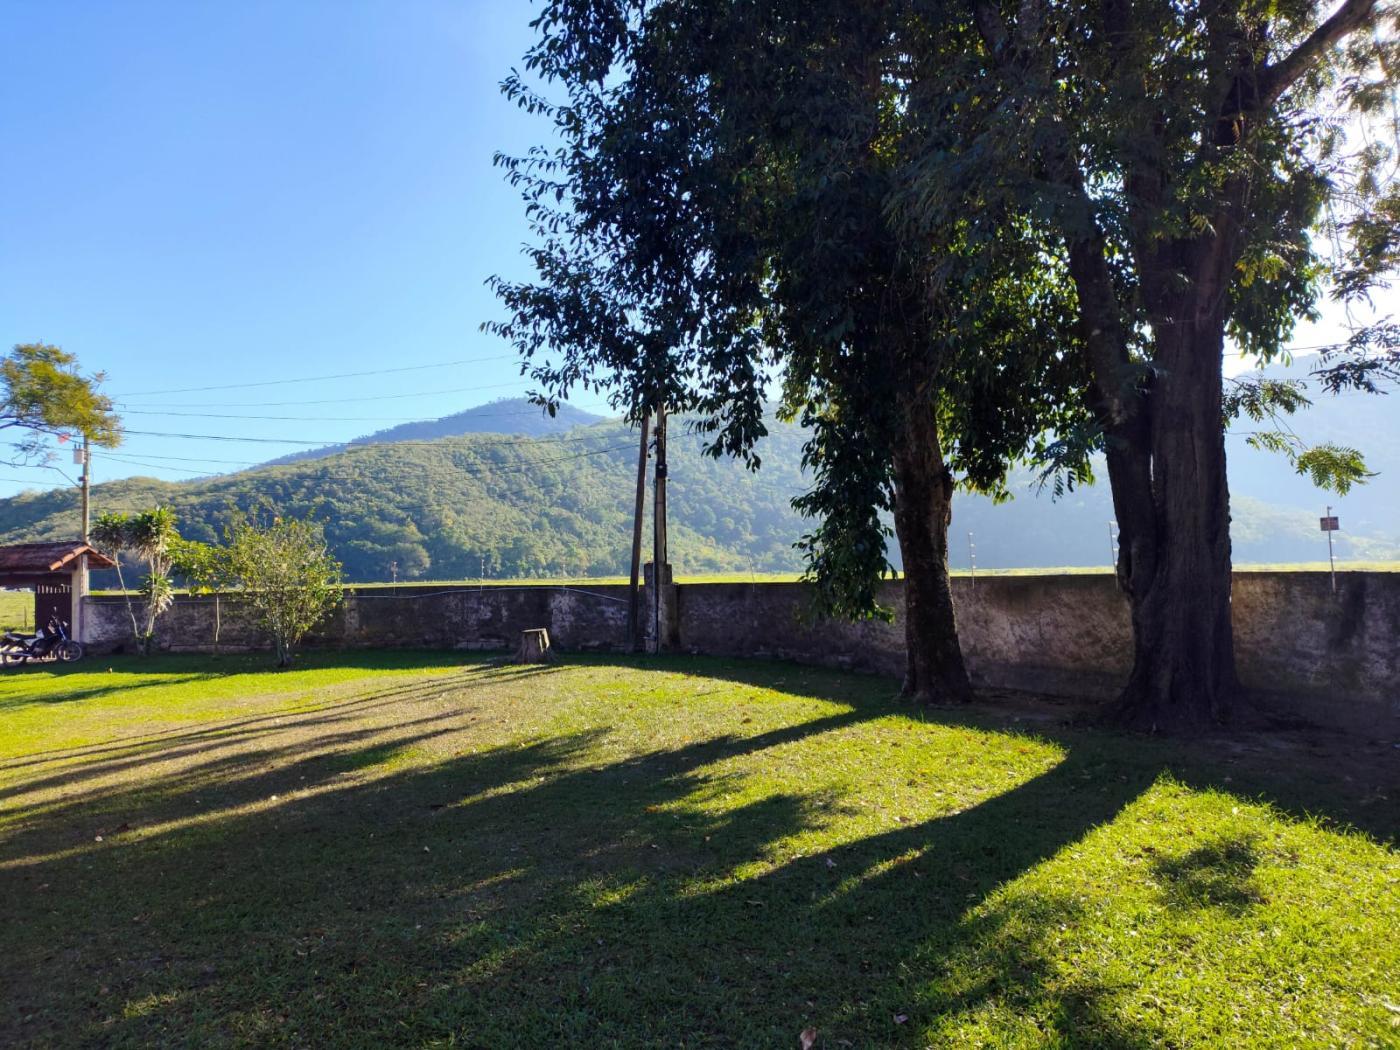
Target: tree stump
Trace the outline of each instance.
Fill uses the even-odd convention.
[[[548,662],[550,658],[550,643],[547,629],[543,628],[522,630],[520,643],[516,656],[516,662],[523,664]]]

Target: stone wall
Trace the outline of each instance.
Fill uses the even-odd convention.
[[[1335,595],[1327,573],[1243,572],[1235,574],[1233,602],[1239,672],[1245,686],[1267,697],[1273,707],[1327,723],[1400,729],[1400,573],[1339,572]],[[961,641],[972,677],[981,685],[1107,699],[1122,685],[1131,668],[1131,627],[1128,603],[1109,574],[1088,575],[958,577],[953,582]],[[803,615],[807,592],[801,584],[682,584],[678,589],[678,633],[683,649],[696,652],[773,657],[892,675],[902,673],[904,649],[899,585],[885,586],[882,600],[897,613],[894,623],[816,622]]]
[[[1243,573],[1235,577],[1234,608],[1239,669],[1245,685],[1271,697],[1276,706],[1332,724],[1400,727],[1400,573],[1338,573],[1335,595],[1326,573]],[[1109,575],[959,577],[953,581],[962,641],[973,678],[983,685],[1100,698],[1111,696],[1131,669],[1131,642],[1128,606]],[[359,647],[401,646],[501,650],[513,648],[522,629],[547,626],[554,645],[564,651],[620,650],[626,641],[626,587],[569,587],[543,586],[356,588],[333,617],[307,640],[312,645]],[[809,616],[807,588],[797,583],[682,584],[669,589],[664,636],[682,651],[737,656],[766,656],[897,676],[903,664],[900,587],[888,583],[883,599],[897,613],[894,623],[820,621]],[[183,599],[162,619],[157,643],[169,649],[207,649],[213,632],[213,601]],[[131,634],[121,598],[89,598],[88,642],[99,651],[125,643]],[[264,645],[235,603],[224,600],[222,642],[231,649]]]
[[[501,650],[514,648],[523,629],[548,626],[552,643],[567,651],[621,649],[626,636],[627,588],[619,585],[581,588],[535,586],[469,587],[350,588],[342,605],[306,639],[306,645],[353,648],[408,647]],[[212,648],[216,610],[213,598],[179,598],[158,623],[157,646],[172,651],[207,651]],[[110,596],[90,597],[86,644],[100,652],[129,644],[132,634],[123,598]],[[236,601],[226,598],[220,602],[220,646],[230,650],[265,648],[268,643]]]

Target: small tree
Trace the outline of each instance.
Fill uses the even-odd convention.
[[[179,540],[175,514],[170,508],[158,506],[134,516],[129,523],[129,548],[146,563],[147,571],[140,590],[145,603],[145,616],[141,642],[144,652],[149,653],[153,645],[156,619],[174,603],[173,586],[169,577],[173,563],[172,548]]]
[[[243,595],[259,624],[272,638],[279,668],[291,665],[294,646],[341,601],[341,565],[331,554],[325,542],[323,529],[316,523],[288,518],[274,518],[268,526],[260,526],[251,516],[234,524],[228,532],[228,554],[230,574],[242,585]]]
[[[118,417],[112,412],[113,402],[97,390],[104,378],[102,374],[84,375],[79,371],[76,357],[56,346],[36,343],[16,345],[9,354],[0,359],[0,429],[19,428],[31,433],[16,446],[20,459],[43,455],[43,440],[46,435],[71,431],[82,433],[96,446],[108,448],[118,447],[121,439]]]
[[[111,556],[116,564],[118,580],[125,597],[137,647],[144,656],[152,650],[156,619],[169,608],[175,598],[170,577],[174,547],[180,543],[174,512],[170,508],[158,506],[133,516],[113,512],[100,516],[90,533],[94,543]],[[144,602],[143,623],[139,625],[121,569],[120,554],[129,553],[145,562],[147,570],[139,590]]]
[[[219,650],[221,630],[221,594],[230,587],[233,579],[228,548],[196,541],[180,539],[172,548],[172,566],[175,573],[183,578],[191,594],[212,596],[214,611],[213,647],[216,654]]]

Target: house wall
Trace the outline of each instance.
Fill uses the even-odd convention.
[[[1326,573],[1248,573],[1235,576],[1233,605],[1239,670],[1244,685],[1267,698],[1271,706],[1330,724],[1400,729],[1400,573],[1339,572],[1335,594]],[[954,592],[964,653],[974,679],[981,685],[1104,699],[1120,688],[1132,665],[1129,607],[1109,575],[957,577]],[[342,607],[307,640],[312,645],[359,648],[389,646],[498,650],[513,648],[523,629],[545,626],[561,651],[620,651],[626,643],[626,587],[422,587],[352,589]],[[680,584],[668,589],[663,632],[672,647],[686,652],[775,658],[890,675],[903,672],[902,594],[897,583],[886,584],[882,599],[894,612],[893,622],[850,623],[813,618],[808,587],[798,583]],[[176,650],[207,650],[213,637],[214,605],[210,599],[184,599],[161,620],[157,645]],[[131,632],[121,598],[89,598],[88,641],[98,651],[127,643]],[[266,644],[236,602],[222,602],[223,646],[250,649]]]

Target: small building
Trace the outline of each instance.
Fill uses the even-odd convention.
[[[34,624],[42,626],[52,614],[69,623],[71,636],[81,641],[84,636],[82,599],[87,595],[87,574],[90,569],[114,568],[114,562],[91,546],[80,541],[57,541],[0,546],[0,587],[31,589],[35,592]]]

